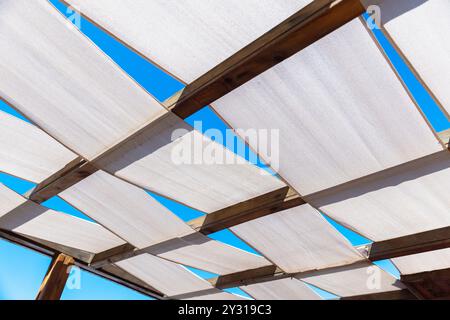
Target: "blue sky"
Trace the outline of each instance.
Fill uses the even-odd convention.
[[[34,299],[40,284],[50,262],[50,258],[4,241],[0,239],[0,299]],[[133,78],[138,82],[159,101],[163,101],[184,87],[184,85],[151,64],[97,28],[86,20],[82,20],[81,30]],[[392,47],[378,30],[374,30],[375,36],[380,43],[431,124],[437,132],[450,128],[450,124],[439,108],[428,94]],[[136,292],[86,272],[82,271],[81,282],[81,289],[66,289],[61,299],[149,299]],[[193,126],[195,121],[202,121],[203,131],[214,128],[223,132],[228,127],[206,106],[205,108],[185,120]],[[149,194],[185,221],[201,216],[203,213],[184,206],[154,194]],[[0,173],[0,182],[22,194],[32,188],[34,184],[10,176],[6,174]],[[62,199],[55,197],[42,204],[49,208],[77,216],[84,219],[90,219],[66,203]],[[213,239],[259,254],[232,234],[228,230],[209,235]],[[327,218],[332,225],[355,245],[366,244],[368,240],[346,229]],[[379,261],[377,265],[398,277],[398,272],[389,261]],[[0,109],[25,120],[22,116],[4,103],[0,102]],[[62,13],[70,16],[65,7],[57,0],[50,0]],[[215,277],[213,274],[190,268],[195,273],[205,278]],[[325,298],[333,298],[334,296],[316,288],[312,288]],[[248,159],[252,152],[245,147],[245,154],[239,153]],[[246,295],[236,288],[228,291]],[[258,160],[255,164],[264,168],[264,164]],[[233,152],[241,149],[237,147]]]

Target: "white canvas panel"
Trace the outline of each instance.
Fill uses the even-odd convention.
[[[431,251],[418,254],[400,257],[391,259],[402,275],[412,274],[431,271],[450,268],[450,249],[443,249],[441,250]]]
[[[441,103],[449,116],[450,112],[450,93],[448,89],[450,86],[450,61],[449,57],[450,47],[450,40],[447,33],[450,29],[450,2],[447,0],[397,0],[395,1],[383,1],[380,5],[382,22],[387,33],[399,49],[405,56],[421,78]]]
[[[123,245],[125,242],[98,224],[75,217],[59,212],[53,211],[29,201],[17,208],[7,216],[3,216],[0,220],[0,224],[2,228],[27,236],[44,240],[89,252],[94,253],[102,252],[117,246]]]
[[[216,291],[218,292],[208,294],[206,295],[202,295],[190,298],[184,299],[182,300],[248,300],[243,297],[233,294],[219,290]]]
[[[140,127],[166,112],[154,99],[132,80],[111,60],[69,22],[46,0],[29,1],[25,0],[3,0],[0,5],[0,95],[4,98],[45,131],[85,158],[91,159],[125,138]]]
[[[308,205],[304,205],[270,215],[230,228],[230,230],[260,252],[271,261],[287,273],[293,273],[319,269],[347,264],[363,259],[361,255],[356,251],[346,239],[342,236],[314,209]]]
[[[302,195],[307,195],[402,163],[441,150],[441,146],[359,19],[355,19],[317,42],[215,102],[213,107],[235,129],[279,130],[279,153],[270,155],[271,149],[259,150],[260,155],[268,162]],[[253,138],[247,140],[253,149],[258,150]]]
[[[76,158],[76,155],[67,149],[55,140],[39,129],[31,124],[4,112],[0,111],[0,171],[38,184]]]
[[[411,165],[406,164],[401,166],[396,170],[378,175],[360,182],[351,184],[309,197],[305,197],[306,201],[316,207],[335,220],[374,241],[380,241],[448,226],[450,225],[450,197],[447,196],[450,189],[450,152],[443,151]]]
[[[267,0],[207,0],[173,0],[169,1],[161,0],[152,1],[142,0],[64,0],[69,4],[73,5],[92,20],[147,57],[186,82],[191,82],[236,52],[268,31],[311,2],[311,0],[279,0],[275,1]]]
[[[197,291],[212,289],[212,285],[208,282],[200,278],[185,268],[179,265],[148,254],[142,254],[129,259],[117,262],[116,265],[132,275],[136,277],[165,294],[169,296],[174,296]]]
[[[321,272],[314,273],[308,276],[300,276],[299,279],[305,282],[336,295],[343,297],[348,297],[376,293],[386,292],[404,289],[404,286],[397,282],[395,278],[378,267],[369,263],[364,262],[354,265],[341,267]]]
[[[138,248],[143,248],[170,239],[187,235],[196,232],[142,189],[125,182],[103,171],[98,171],[61,193],[60,197],[89,216],[93,219],[119,235],[128,242]]]
[[[249,285],[240,288],[244,291],[257,300],[321,300],[320,296],[317,295],[313,290],[309,288],[302,282],[297,279],[293,278],[288,278],[284,279],[272,281]]]
[[[4,185],[0,183],[0,220],[1,222],[1,217],[7,214],[14,209],[26,202],[26,199]]]
[[[199,233],[196,233],[184,238],[176,239],[164,244],[155,247],[148,252],[163,258],[188,266],[214,273],[219,275],[223,275],[237,272],[272,265],[265,258],[211,239]]]
[[[175,200],[199,210],[209,213],[286,186],[277,178],[270,175],[265,171],[251,164],[216,142],[214,142],[191,127],[175,115],[167,114],[164,118],[155,122],[135,139],[117,149],[99,162],[98,166],[107,171],[144,188]]]

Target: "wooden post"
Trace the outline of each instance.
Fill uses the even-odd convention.
[[[36,300],[59,300],[62,294],[67,280],[69,275],[70,269],[69,269],[74,263],[74,259],[71,257],[64,254],[59,254],[53,258],[52,262],[39,290]]]

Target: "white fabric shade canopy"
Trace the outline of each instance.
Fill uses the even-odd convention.
[[[353,265],[341,267],[316,273],[306,276],[300,276],[298,279],[341,297],[357,296],[367,294],[394,291],[404,289],[404,286],[400,283],[391,275],[376,266],[366,262]]]
[[[308,205],[303,205],[245,223],[231,228],[233,232],[260,252],[287,273],[293,273],[313,270],[348,264],[364,258],[355,250],[345,238],[341,235],[314,209]]]
[[[117,234],[138,248],[143,248],[174,238],[194,233],[194,230],[187,225],[143,190],[119,179],[103,171],[98,171],[62,193],[60,197],[92,218]]]
[[[201,211],[209,213],[286,186],[277,178],[251,164],[218,143],[201,134],[176,116],[169,113],[163,118],[155,122],[134,139],[114,150],[104,158],[98,161],[98,165],[105,170],[144,188],[175,200]]]
[[[374,176],[353,184],[349,184],[333,191],[306,197],[307,201],[343,225],[347,226],[373,241],[380,241],[440,228],[450,226],[450,199],[447,191],[450,187],[450,152],[443,151],[412,165],[405,164],[400,166],[394,171]]]
[[[448,30],[450,30],[450,20],[448,14],[450,11],[450,2],[446,0],[418,0],[410,1],[406,0],[390,1],[384,1],[380,3],[382,24],[384,30],[389,36],[393,42],[404,55],[414,69],[443,107],[450,119],[450,94],[448,89],[450,85],[450,59],[448,58],[450,50],[450,40],[448,36]]]
[[[392,259],[392,261],[398,269],[402,275],[414,274],[424,272],[434,271],[435,270],[446,269],[450,267],[450,249],[442,249],[440,250],[425,252],[418,254],[400,257]]]
[[[95,272],[105,272],[142,289],[160,291],[166,299],[232,300],[245,298],[222,290],[235,285],[255,299],[320,299],[313,286],[344,298],[407,290],[403,283],[368,260],[374,257],[351,244],[325,216],[375,242],[413,235],[420,253],[421,232],[450,227],[450,154],[425,119],[361,18],[354,19],[299,52],[300,47],[284,48],[281,53],[263,51],[282,40],[305,42],[315,38],[312,23],[331,23],[311,15],[313,7],[337,15],[347,3],[315,3],[294,20],[290,19],[268,43],[242,60],[258,64],[253,71],[239,64],[225,67],[219,64],[312,2],[308,0],[175,0],[171,1],[117,0],[65,0],[113,36],[187,84],[218,65],[218,73],[203,83],[187,86],[185,99],[175,107],[198,110],[199,101],[215,101],[211,107],[277,174],[270,174],[186,123],[178,111],[166,109],[58,12],[48,1],[2,0],[0,6],[0,98],[29,119],[30,123],[0,110],[0,172],[39,184],[37,188],[22,196],[0,183],[0,236],[39,248],[79,253],[77,264]],[[444,0],[385,1],[381,1],[383,28],[445,111],[450,110],[449,2]],[[450,268],[450,248],[391,259],[402,276]],[[57,195],[96,223],[49,209],[41,202]],[[252,253],[224,243],[210,233],[229,229],[237,238],[228,243],[243,241],[259,253]],[[186,222],[158,200],[163,198],[183,209],[207,214],[202,218]],[[245,130],[269,130],[271,148],[261,148],[261,142],[244,135]],[[210,282],[189,271],[189,267],[215,274]],[[291,29],[307,30],[302,39],[292,38]],[[244,83],[232,77],[255,78]],[[390,242],[392,252],[403,251]],[[307,13],[311,21],[300,23]],[[240,67],[250,74],[238,75]]]
[[[0,184],[0,228],[16,232],[23,235],[43,240],[92,253],[99,253],[126,243],[124,241],[113,234],[100,225],[59,212],[54,211],[27,200],[20,195]]]
[[[213,107],[232,127],[246,130],[251,128],[279,130],[279,173],[303,196],[427,155],[442,149],[418,111],[362,23],[356,19],[215,102]],[[271,158],[249,139],[250,146],[261,153],[263,159],[269,162]]]
[[[144,254],[116,263],[117,266],[145,282],[169,296],[174,296],[187,293],[211,289],[213,288],[211,284],[197,276],[185,268],[179,265],[148,254]]]
[[[309,288],[302,282],[297,279],[293,278],[287,278],[278,280],[249,285],[240,288],[254,298],[258,300],[321,300],[320,296],[316,294],[313,290]]]
[[[41,182],[62,168],[68,163],[76,158],[76,155],[54,140],[41,130],[29,123],[15,117],[4,112],[0,111],[0,171],[37,183]]]
[[[0,95],[31,120],[51,135],[82,156],[88,159],[94,158],[125,138],[140,127],[167,112],[154,99],[129,77],[111,60],[73,26],[45,0],[30,1],[22,0],[7,0],[0,3],[0,54],[2,58],[0,62]]]
[[[169,1],[159,0],[155,1],[137,0],[117,0],[113,3],[108,0],[64,0],[69,4],[142,54],[161,66],[166,70],[186,82],[191,82],[248,44],[253,41],[311,2],[311,0],[279,0],[275,1],[267,0],[229,0],[225,1],[215,0],[211,1],[195,0],[186,1],[182,0]]]

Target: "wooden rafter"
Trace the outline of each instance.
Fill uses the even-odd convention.
[[[286,20],[196,80],[168,101],[169,107],[173,112],[182,118],[188,117],[205,106],[210,104],[235,89],[267,70],[312,44],[363,13],[365,9],[360,0],[316,0],[290,17]]]
[[[303,199],[292,189],[287,186],[282,188],[220,210],[190,221],[188,223],[191,227],[202,234],[206,235],[267,215],[300,205],[305,203]],[[165,247],[170,240],[147,248],[139,249],[132,247],[121,246],[95,255],[90,265],[98,268],[107,264],[122,260],[151,251],[153,251],[160,247]]]

